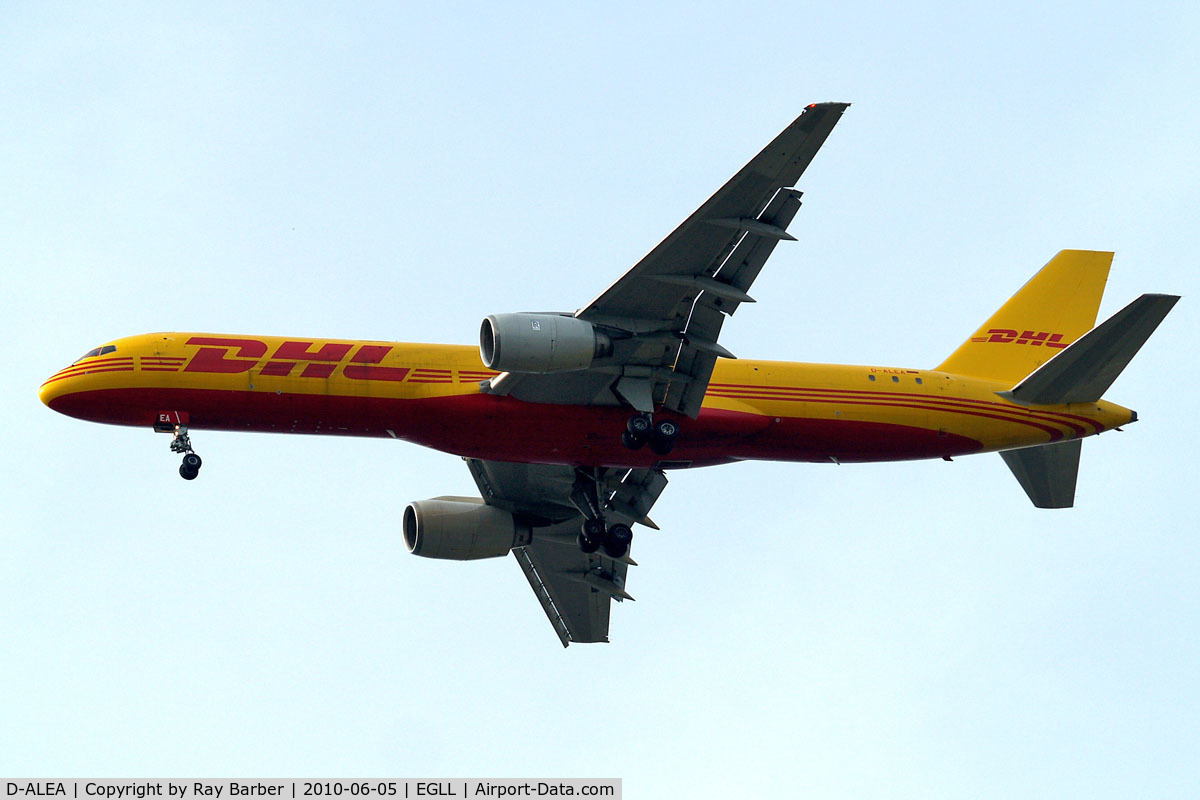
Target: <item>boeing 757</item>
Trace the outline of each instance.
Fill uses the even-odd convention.
[[[52,410],[90,421],[152,429],[169,434],[183,479],[195,480],[203,464],[190,439],[196,431],[215,430],[362,436],[408,441],[464,457],[481,497],[441,497],[409,503],[403,514],[403,539],[410,553],[460,561],[513,554],[562,643],[608,641],[610,602],[631,599],[626,587],[634,525],[656,527],[649,515],[671,471],[749,460],[842,463],[949,458],[998,451],[1034,504],[1045,509],[1072,506],[1082,439],[1137,421],[1137,413],[1101,398],[1176,302],[1173,295],[1144,294],[1098,326],[1095,322],[1113,253],[1062,250],[943,361],[931,369],[760,361],[736,358],[717,341],[725,320],[749,302],[753,282],[778,244],[795,240],[786,230],[802,204],[797,183],[847,107],[844,103],[813,104],[631,270],[574,313],[496,313],[482,319],[479,347],[214,333],[153,333],[111,340],[45,380],[39,396]]]

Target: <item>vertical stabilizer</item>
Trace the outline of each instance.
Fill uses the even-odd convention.
[[[1094,326],[1113,256],[1112,252],[1063,250],[1052,259],[947,359],[935,369],[944,372],[1016,383],[1056,355]]]

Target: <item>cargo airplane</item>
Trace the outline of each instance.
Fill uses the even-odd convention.
[[[751,460],[840,463],[929,459],[998,451],[1036,507],[1072,506],[1082,439],[1136,421],[1136,413],[1101,397],[1179,298],[1144,294],[1105,322],[1094,325],[1113,253],[1064,249],[940,364],[930,369],[738,360],[717,341],[725,319],[753,299],[747,292],[777,244],[795,239],[786,229],[801,205],[797,182],[847,107],[844,103],[812,104],[762,151],[624,276],[575,313],[500,313],[483,319],[479,347],[201,333],[158,333],[111,340],[50,377],[41,387],[40,399],[53,410],[89,421],[154,429],[171,435],[183,479],[196,479],[202,463],[189,438],[195,431],[218,430],[361,436],[404,440],[464,457],[481,497],[442,497],[410,503],[402,516],[403,539],[410,553],[433,558],[467,560],[513,554],[562,643],[608,641],[610,601],[632,599],[626,589],[633,524],[656,527],[648,515],[673,470]]]

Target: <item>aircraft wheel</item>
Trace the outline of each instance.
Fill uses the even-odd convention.
[[[628,552],[633,536],[633,532],[629,526],[622,524],[617,524],[609,527],[604,539],[604,547],[606,554],[613,558],[620,558]]]
[[[194,480],[198,474],[198,470],[189,470],[186,465],[181,465],[179,468],[179,473],[182,478],[186,480]]]
[[[671,452],[679,435],[679,426],[671,420],[664,419],[658,421],[654,426],[653,431],[649,439],[651,450],[658,455],[665,455]]]
[[[678,425],[669,419],[662,419],[657,422],[654,427],[654,434],[660,438],[672,441],[677,438],[679,431]]]
[[[621,441],[624,447],[630,450],[636,451],[646,444],[646,438],[633,434],[627,430],[622,433]]]
[[[651,417],[648,414],[641,413],[631,416],[627,422],[626,431],[636,437],[644,437],[651,432],[653,425]]]
[[[588,519],[583,522],[577,541],[581,550],[586,553],[596,552],[605,540],[606,528],[603,519]]]
[[[190,471],[198,471],[202,465],[202,460],[196,453],[187,453],[182,457],[183,467],[186,467]]]

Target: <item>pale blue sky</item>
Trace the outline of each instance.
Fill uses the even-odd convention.
[[[0,11],[0,223],[7,374],[0,400],[0,776],[621,776],[627,797],[781,795],[880,797],[1193,797],[1200,793],[1200,549],[1195,520],[1198,389],[1194,363],[1200,194],[1200,14],[1194,4],[1016,4],[792,5],[412,4],[275,6],[6,3]],[[561,648],[512,559],[459,565],[405,554],[398,522],[408,500],[475,491],[458,458],[391,442],[197,432],[202,478],[181,482],[165,436],[75,422],[42,408],[35,390],[48,375],[107,338],[165,329],[472,343],[486,313],[580,307],[634,263],[812,101],[853,102],[802,182],[806,204],[753,291],[759,301],[726,325],[722,344],[747,357],[932,367],[1060,248],[1115,249],[1103,317],[1146,290],[1186,295],[1108,397],[1140,411],[1139,424],[1086,443],[1075,510],[1035,511],[998,457],[872,466],[752,464],[674,474],[653,516],[664,530],[639,532],[629,588],[638,601],[613,608],[610,645]]]

